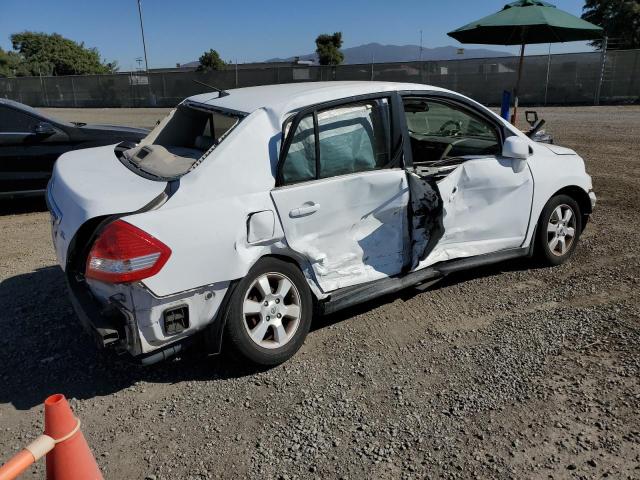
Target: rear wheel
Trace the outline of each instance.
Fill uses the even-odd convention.
[[[573,253],[577,245],[582,228],[582,217],[578,203],[573,198],[566,195],[557,195],[550,200],[543,210],[537,227],[536,238],[536,252],[539,259],[547,265],[559,265],[567,261]]]
[[[237,352],[252,362],[262,365],[276,365],[285,361],[292,357],[302,345],[310,327],[313,309],[311,293],[305,278],[295,265],[273,258],[266,258],[257,263],[235,288],[227,308],[226,331],[228,339]]]

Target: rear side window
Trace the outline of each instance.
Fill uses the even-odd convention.
[[[324,178],[382,168],[389,163],[389,111],[386,99],[350,105],[318,112],[318,120],[320,155],[320,167],[319,178]]]
[[[295,131],[286,157],[282,166],[282,182],[288,184],[384,168],[390,163],[390,112],[388,99],[376,99],[343,105],[318,111],[303,117]],[[314,127],[314,114],[317,121]]]

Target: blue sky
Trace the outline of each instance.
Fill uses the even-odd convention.
[[[207,49],[215,48],[225,60],[245,62],[310,53],[315,49],[314,40],[319,33],[343,31],[344,48],[374,41],[384,44],[419,44],[419,31],[423,30],[424,47],[459,45],[446,32],[500,9],[506,0],[401,0],[397,1],[379,0],[260,1],[252,0],[221,2],[214,0],[143,0],[142,4],[150,67],[164,67],[195,60]],[[26,30],[56,32],[92,47],[97,47],[106,60],[117,60],[122,70],[134,69],[136,57],[142,56],[142,50],[136,0],[55,0],[2,0],[0,19],[0,46],[7,50],[11,47],[9,37],[11,33]],[[552,0],[558,7],[579,16],[585,0]],[[583,43],[553,44],[552,52],[582,51],[589,48]],[[546,53],[549,45],[529,46],[529,53]],[[515,47],[488,47],[515,52]]]

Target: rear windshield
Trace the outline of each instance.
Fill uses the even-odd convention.
[[[180,105],[170,113],[135,147],[124,152],[124,158],[135,168],[154,177],[165,179],[172,179],[183,175],[193,168],[224,140],[228,133],[240,122],[241,116],[223,111],[209,108],[205,105],[199,105],[191,103],[186,103]]]

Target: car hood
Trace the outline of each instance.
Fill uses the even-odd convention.
[[[55,165],[48,190],[47,197],[54,224],[54,242],[59,263],[64,269],[69,244],[81,225],[91,218],[137,211],[164,193],[167,186],[166,182],[150,180],[137,175],[121,163],[114,151],[115,145],[71,151],[60,156]]]
[[[558,155],[577,155],[577,153],[573,150],[569,148],[564,147],[552,144],[548,144],[544,143],[546,144],[541,144],[550,150],[554,153]]]

